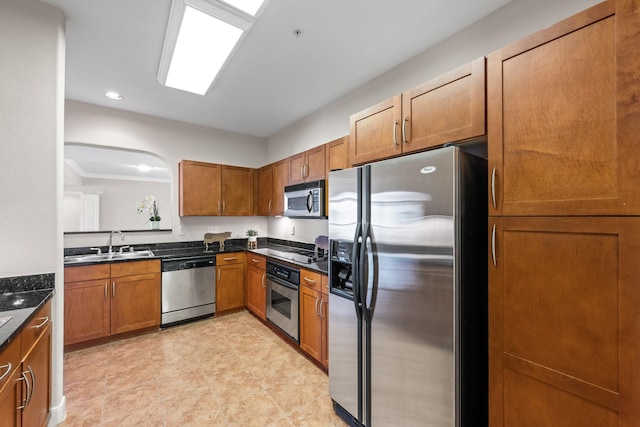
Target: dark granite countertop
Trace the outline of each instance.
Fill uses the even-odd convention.
[[[215,242],[210,248],[211,252],[206,252],[202,241],[188,242],[178,242],[143,245],[134,245],[134,250],[151,250],[155,256],[141,258],[86,262],[77,262],[65,265],[68,267],[97,264],[104,262],[124,262],[157,259],[186,258],[205,256],[214,256],[219,253],[238,252],[252,252],[266,256],[275,260],[285,261],[322,274],[328,274],[328,264],[326,260],[320,260],[314,263],[312,258],[315,245],[311,244],[267,238],[258,238],[258,249],[247,249],[247,239],[228,239],[225,244],[224,250],[220,250],[219,245]],[[65,248],[65,256],[90,253],[89,248]],[[105,253],[108,248],[101,248]],[[119,249],[114,246],[114,250]]]
[[[19,334],[22,328],[44,304],[52,298],[55,292],[54,287],[55,280],[53,274],[45,274],[43,275],[23,276],[4,278],[0,278],[0,319],[6,320],[0,327],[0,352]]]

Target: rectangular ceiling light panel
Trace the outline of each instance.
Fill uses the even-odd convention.
[[[164,43],[157,79],[164,85],[204,96],[243,34],[253,24],[253,17],[245,11],[240,11],[220,1],[214,0],[174,0]],[[258,1],[262,4],[262,0],[249,0],[250,2]],[[256,11],[260,7],[258,3]]]

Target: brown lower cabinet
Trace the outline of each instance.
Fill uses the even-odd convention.
[[[117,334],[158,326],[160,322],[161,288],[161,269],[159,260],[150,260],[71,267],[65,267],[65,345],[76,344]]]
[[[489,282],[489,338],[490,426],[640,426],[640,369],[640,309],[640,264],[637,259],[640,249],[640,217],[491,217],[489,225],[493,243],[490,247]]]
[[[324,366],[328,367],[327,341],[328,335],[327,329],[328,297],[324,289],[326,289],[327,277],[315,272],[302,269],[300,271],[300,286],[299,290],[300,302],[300,335],[299,339],[300,343],[300,348]]]
[[[248,309],[262,320],[266,322],[266,257],[249,253],[248,252],[247,257],[246,295],[246,305]]]
[[[41,427],[47,424],[49,417],[51,378],[51,305],[49,301],[24,328],[22,332],[0,353],[0,426],[5,427],[28,426]]]
[[[242,252],[224,253],[216,255],[217,276],[216,287],[216,313],[222,312],[239,308],[244,307],[245,303],[244,277],[245,263],[245,254]]]

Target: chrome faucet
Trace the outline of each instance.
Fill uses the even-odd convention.
[[[121,231],[117,230],[113,230],[110,234],[110,239],[108,252],[109,254],[113,253],[113,235],[117,233],[121,235],[121,241],[124,241],[124,235]]]

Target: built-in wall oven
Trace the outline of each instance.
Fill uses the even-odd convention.
[[[299,269],[286,265],[273,262],[269,260],[266,262],[267,292],[267,303],[266,316],[268,320],[292,338],[297,342],[299,341],[299,295],[298,290],[300,274]]]

